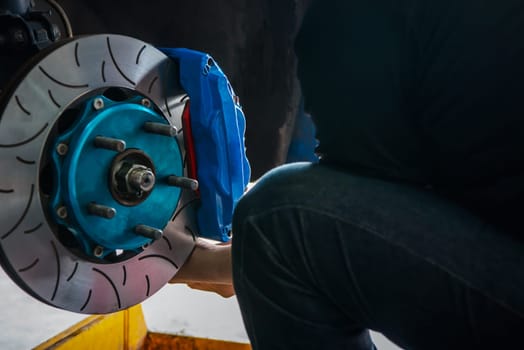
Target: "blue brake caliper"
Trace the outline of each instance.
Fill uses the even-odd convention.
[[[189,125],[191,132],[189,136],[185,130],[186,146],[190,152],[193,147],[196,166],[196,177],[199,182],[201,205],[197,212],[199,231],[201,236],[224,241],[229,240],[232,222],[233,209],[246,188],[250,177],[250,167],[245,152],[244,140],[245,118],[236,96],[226,76],[212,58],[207,54],[186,49],[161,49],[165,54],[178,62],[180,70],[180,83],[190,98],[189,113],[186,113],[186,123],[184,129]],[[187,140],[193,143],[192,145],[187,145]]]

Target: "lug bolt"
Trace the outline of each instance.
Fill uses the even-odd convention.
[[[102,256],[104,252],[104,248],[101,246],[96,246],[93,251],[93,255],[98,258],[102,257]]]
[[[111,219],[115,217],[116,213],[116,209],[106,206],[94,203],[90,203],[88,206],[88,210],[89,214],[107,219]]]
[[[153,240],[157,240],[161,238],[163,234],[163,231],[159,229],[144,225],[139,225],[135,227],[135,233],[139,235]]]
[[[59,143],[56,147],[56,152],[61,156],[65,156],[68,152],[68,145],[64,143]]]
[[[173,175],[167,178],[167,183],[171,186],[179,187],[184,189],[188,189],[194,191],[198,190],[199,186],[199,184],[197,180],[185,177],[181,177]]]
[[[103,108],[104,108],[104,103],[103,99],[99,98],[95,98],[93,101],[93,107],[95,110],[99,110]]]
[[[56,213],[59,218],[63,220],[67,218],[68,216],[68,212],[67,207],[63,206],[59,206],[56,210]]]
[[[165,136],[171,137],[175,137],[177,133],[177,128],[174,126],[167,124],[151,122],[146,122],[143,126],[144,130],[148,132]]]
[[[122,140],[102,136],[99,136],[95,137],[94,143],[97,148],[101,148],[114,151],[117,152],[123,152],[126,148],[126,142]]]

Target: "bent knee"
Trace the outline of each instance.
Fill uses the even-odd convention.
[[[278,167],[265,174],[239,201],[234,212],[234,222],[239,220],[244,217],[265,211],[286,203],[291,200],[295,201],[294,197],[302,195],[304,187],[302,183],[307,176],[306,174],[315,166],[310,163],[294,163]]]

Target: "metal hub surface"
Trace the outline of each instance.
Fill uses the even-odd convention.
[[[113,101],[103,96],[96,96],[86,100],[71,126],[59,134],[47,148],[54,170],[46,177],[59,178],[47,192],[52,193],[49,208],[54,217],[53,221],[67,228],[81,245],[81,249],[90,257],[104,257],[119,250],[135,251],[152,242],[151,234],[136,233],[137,226],[142,225],[152,228],[156,232],[161,231],[172,217],[182,189],[169,184],[167,180],[170,176],[183,176],[182,158],[176,137],[148,131],[147,125],[154,125],[158,128],[173,128],[166,119],[150,107],[142,106],[143,96],[133,97],[120,102]],[[67,216],[60,215],[61,210],[67,210]],[[67,114],[74,117],[74,111]]]
[[[109,313],[137,304],[153,294],[171,279],[193,249],[196,229],[193,208],[198,203],[193,189],[176,187],[187,175],[183,161],[185,152],[181,117],[187,97],[178,84],[178,69],[175,63],[155,48],[138,40],[118,35],[94,35],[69,41],[33,61],[8,92],[4,93],[0,121],[0,199],[3,204],[0,213],[0,262],[14,281],[34,297],[57,307],[81,313]]]

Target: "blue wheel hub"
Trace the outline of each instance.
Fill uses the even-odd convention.
[[[101,258],[119,250],[139,252],[142,247],[161,237],[162,231],[174,214],[181,192],[180,187],[174,186],[169,179],[183,176],[183,162],[174,127],[153,108],[150,101],[140,96],[117,102],[102,96],[96,96],[87,100],[74,124],[58,136],[49,151],[57,175],[51,199],[51,211],[54,221],[68,230],[74,236],[84,252],[92,257]]]

